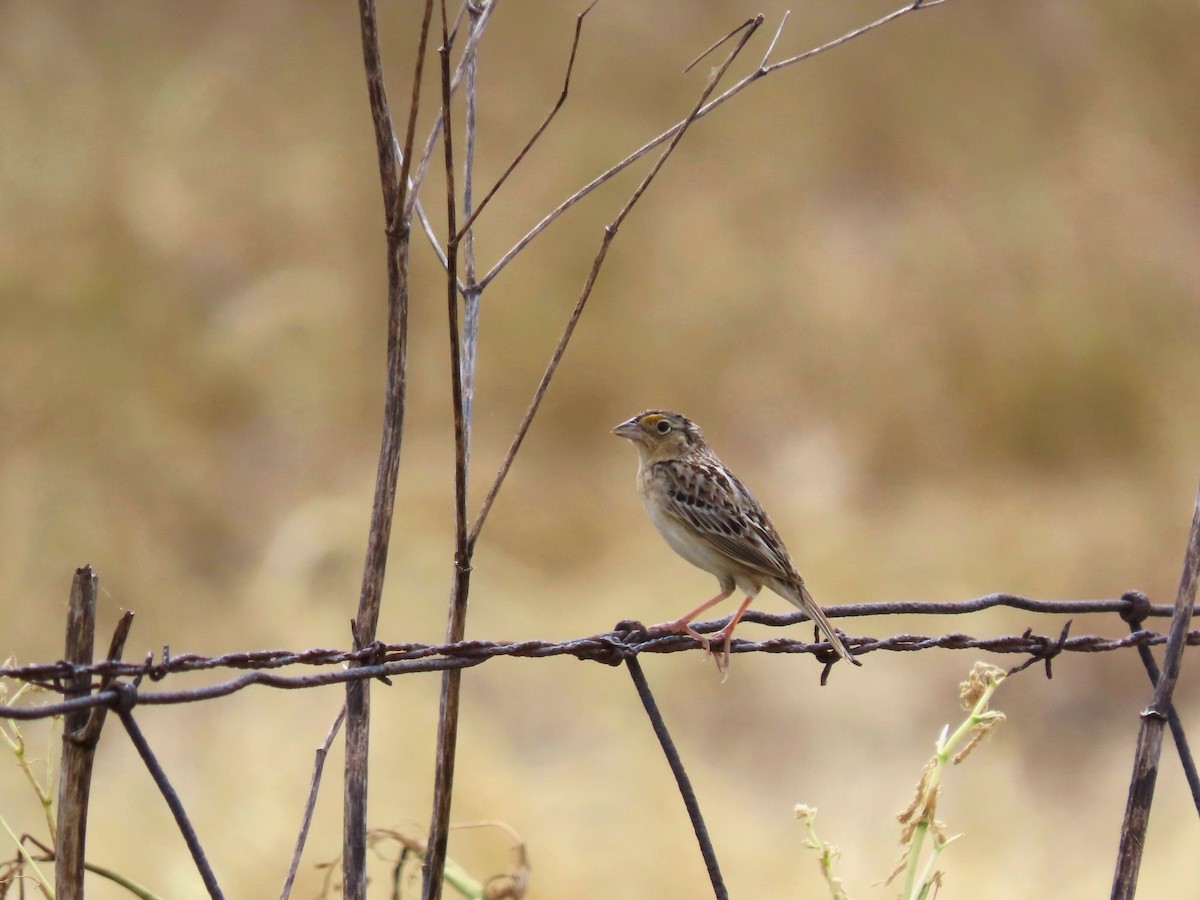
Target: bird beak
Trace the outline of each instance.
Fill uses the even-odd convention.
[[[644,433],[638,424],[635,416],[612,429],[611,433],[618,436],[634,441],[640,441],[644,439]]]

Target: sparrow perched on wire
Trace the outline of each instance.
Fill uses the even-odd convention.
[[[710,649],[710,641],[725,644],[717,666],[726,672],[730,661],[731,636],[740,619],[764,585],[806,613],[821,630],[839,657],[860,666],[808,591],[774,525],[750,491],[727,469],[705,442],[699,426],[678,413],[662,410],[647,410],[616,426],[611,433],[632,441],[639,455],[637,486],[645,510],[664,539],[685,560],[717,577],[721,592],[678,619],[654,626],[649,630],[686,633]],[[747,595],[727,625],[709,639],[691,627],[691,622],[704,611],[729,597],[738,587]]]

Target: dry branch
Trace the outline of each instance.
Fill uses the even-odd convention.
[[[310,787],[296,843],[280,896],[280,900],[288,900],[299,866],[314,812],[326,757],[343,723],[346,709],[343,704],[322,743],[316,750],[313,774],[310,781]]]
[[[454,432],[455,467],[454,471],[455,547],[447,626],[447,641],[459,642],[464,634],[470,583],[470,555],[467,543],[466,483],[467,473],[467,429],[464,413],[462,349],[458,318],[457,262],[459,241],[453,240],[447,243],[447,296]],[[426,856],[423,865],[423,897],[427,900],[438,900],[441,895],[448,837],[461,692],[461,669],[453,668],[443,672],[439,704],[433,808]],[[451,109],[450,38],[444,0],[441,4],[443,39],[439,54],[441,64],[442,106],[441,114],[446,186],[447,227],[449,234],[457,234],[457,198],[455,190],[453,136]],[[469,48],[463,62],[472,71],[473,50]]]
[[[1189,642],[1189,629],[1200,579],[1200,492],[1197,493],[1187,544],[1184,563],[1161,673],[1156,684],[1151,705],[1143,710],[1127,803],[1120,839],[1111,897],[1115,900],[1132,900],[1135,894],[1151,806],[1155,790],[1164,726],[1182,663],[1184,646]]]
[[[767,57],[778,41],[787,15],[777,31],[760,66],[716,97],[702,105],[696,112],[650,140],[570,195],[535,225],[507,251],[497,261],[479,282],[480,289],[485,289],[496,276],[530,243],[561,215],[589,194],[664,142],[670,141],[691,122],[703,117],[762,78],[867,34],[908,14],[940,5],[947,0],[916,1],[865,25],[847,32],[828,42],[774,64],[767,65]]]
[[[651,184],[690,126],[694,122],[718,83],[762,22],[761,16],[743,23],[744,34],[720,67],[713,72],[698,101],[673,134],[670,141],[658,159],[634,190],[615,218],[605,228],[602,240],[575,306],[523,418],[471,528],[469,547],[474,547],[489,512],[531,425],[588,301],[610,246],[623,222]],[[486,277],[481,288],[487,283]]]
[[[385,90],[374,0],[359,0],[359,15],[368,97],[374,128],[386,222],[388,288],[387,305],[387,362],[386,391],[380,452],[360,598],[352,628],[355,649],[366,647],[375,640],[394,509],[406,404],[406,372],[409,288],[408,277],[411,211],[408,201],[408,176],[420,99],[421,79],[433,0],[427,0],[417,49],[411,101],[403,150],[397,153],[395,132]],[[370,702],[369,681],[357,680],[347,685],[343,843],[343,891],[348,900],[364,900],[366,890],[366,829]]]

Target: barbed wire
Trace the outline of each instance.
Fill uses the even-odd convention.
[[[563,656],[614,666],[643,653],[671,653],[697,649],[698,643],[685,635],[652,633],[637,621],[622,621],[611,631],[559,642],[532,639],[517,641],[471,640],[439,644],[378,642],[356,651],[316,648],[300,651],[278,649],[241,652],[210,656],[187,654],[172,656],[166,647],[159,661],[149,654],[143,662],[108,660],[82,665],[61,661],[0,667],[0,675],[64,694],[82,676],[101,679],[100,690],[89,695],[38,706],[0,706],[0,718],[37,719],[95,707],[127,709],[134,705],[166,705],[201,701],[227,696],[254,685],[290,690],[415,673],[467,668],[500,657],[535,659]],[[1146,648],[1167,642],[1166,634],[1140,629],[1116,638],[1095,634],[1068,636],[1070,621],[1058,636],[1025,633],[983,637],[957,632],[935,635],[900,633],[888,637],[848,636],[845,640],[857,657],[876,652],[914,652],[936,648],[1030,655],[1014,672],[1041,660],[1046,663],[1062,652],[1100,653],[1134,647]],[[958,602],[897,601],[827,606],[831,619],[907,614],[961,615],[1004,606],[1038,614],[1116,613],[1134,625],[1147,617],[1169,617],[1172,607],[1151,605],[1143,595],[1131,591],[1118,600],[1045,601],[1008,594],[994,594]],[[732,653],[812,654],[827,664],[820,680],[824,683],[831,669],[828,643],[777,637],[759,641],[734,638]],[[138,692],[141,681],[161,682],[170,676],[225,669],[253,670],[230,680],[186,689]],[[768,627],[785,627],[808,621],[802,612],[779,615],[750,611],[744,619]],[[271,671],[292,666],[323,667],[327,671],[292,675]],[[700,632],[716,631],[727,619],[716,619],[698,624]],[[1200,631],[1190,631],[1186,643],[1200,646]],[[109,683],[118,678],[133,680],[121,690]]]

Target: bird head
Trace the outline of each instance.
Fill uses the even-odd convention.
[[[637,450],[641,461],[647,463],[678,459],[697,448],[703,446],[702,432],[698,426],[679,413],[663,410],[649,410],[638,414],[612,429],[613,434],[630,440]]]

